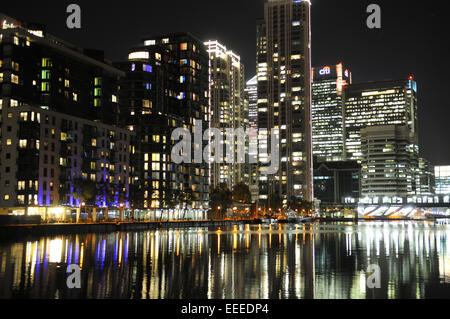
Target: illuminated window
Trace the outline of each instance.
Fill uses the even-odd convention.
[[[3,81],[3,73],[0,73],[0,83],[4,82]]]
[[[95,147],[97,146],[97,140],[96,139],[92,139],[91,144],[94,148]]]
[[[117,96],[116,95],[112,95],[112,101],[113,103],[117,103]]]
[[[17,198],[18,203],[21,205],[23,205],[25,202],[25,196],[23,195],[18,195]]]
[[[156,153],[155,153],[153,154],[152,155],[152,161],[155,162],[160,161],[160,154]]]
[[[41,91],[44,92],[50,92],[50,83],[46,82],[42,82],[41,85]]]
[[[146,72],[150,72],[151,74],[152,70],[152,66],[151,65],[143,64],[143,71]]]
[[[97,97],[102,96],[102,89],[100,88],[95,88],[94,91],[94,96]]]
[[[42,70],[41,79],[44,80],[49,80],[50,78],[51,73],[50,70]]]
[[[7,201],[10,199],[10,194],[9,196],[8,194],[4,196],[4,200]]]
[[[78,101],[78,95],[76,93],[72,93],[73,97],[73,101]]]
[[[70,87],[70,81],[66,79],[65,80],[65,87],[68,88]]]
[[[26,112],[21,112],[20,115],[20,120],[25,122],[28,121],[28,113]]]
[[[11,146],[12,144],[12,140],[11,139],[7,139],[6,144],[7,146]]]
[[[12,99],[10,101],[10,106],[11,108],[18,107],[19,103],[18,104],[18,100]]]
[[[181,43],[180,46],[180,50],[185,51],[188,49],[187,43]]]
[[[20,140],[19,143],[19,147],[23,149],[27,147],[27,140]]]
[[[157,61],[161,61],[162,59],[162,57],[160,53],[155,53],[155,58]]]
[[[101,99],[97,98],[95,98],[94,101],[94,107],[100,107],[101,105]]]
[[[43,58],[42,61],[42,67],[52,67],[52,61],[48,58]]]
[[[102,84],[102,78],[100,77],[95,77],[94,80],[94,85],[97,86],[101,86]]]
[[[152,108],[152,101],[148,100],[143,100],[142,103],[143,103],[143,107],[146,108]]]
[[[19,72],[19,63],[13,62],[12,63],[12,68],[17,72]]]
[[[131,60],[148,59],[149,59],[149,52],[143,51],[139,51],[141,52],[134,52],[129,54],[128,59]]]
[[[184,76],[180,76],[180,83],[185,83],[186,79],[186,77]]]
[[[13,74],[11,74],[11,82],[15,84],[19,84],[19,77],[17,75]]]

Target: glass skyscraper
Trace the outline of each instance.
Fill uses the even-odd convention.
[[[346,151],[347,159],[361,161],[362,157],[361,146],[361,129],[367,127],[383,125],[406,125],[412,133],[417,134],[418,130],[417,125],[417,85],[412,76],[405,80],[375,82],[349,85],[344,91],[345,97],[345,111]]]
[[[341,161],[345,159],[344,106],[343,92],[344,86],[352,83],[350,70],[344,68],[343,63],[332,66],[324,66],[317,68],[313,68],[312,103],[312,125],[313,153],[320,161]]]

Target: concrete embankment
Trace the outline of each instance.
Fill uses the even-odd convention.
[[[253,221],[251,220],[227,221],[180,221],[158,222],[129,222],[103,223],[63,224],[24,225],[16,225],[0,226],[0,239],[23,237],[30,236],[60,235],[69,234],[98,233],[107,233],[119,231],[139,231],[163,229],[178,228],[203,227],[223,227],[235,225],[239,225],[253,223]]]

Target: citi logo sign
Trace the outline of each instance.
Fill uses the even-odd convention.
[[[327,75],[331,74],[331,68],[327,66],[328,67],[325,67],[319,71],[319,74],[322,75]]]

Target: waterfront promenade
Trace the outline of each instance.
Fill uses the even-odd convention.
[[[106,233],[118,231],[140,231],[161,229],[168,228],[210,227],[216,227],[236,225],[249,224],[255,223],[255,220],[247,219],[241,219],[237,220],[209,220],[187,221],[149,221],[145,222],[133,221],[90,223],[66,223],[44,224],[10,225],[0,226],[0,239],[30,236],[53,235],[65,234],[88,233]]]

